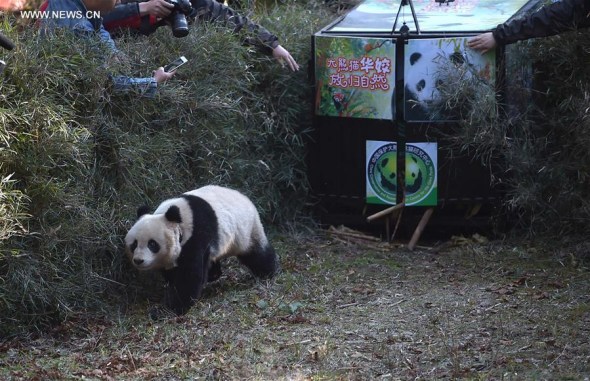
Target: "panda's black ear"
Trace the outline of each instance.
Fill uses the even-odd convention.
[[[171,222],[181,223],[182,221],[180,213],[180,209],[175,205],[171,205],[165,214],[166,219]]]
[[[413,65],[422,57],[422,54],[418,52],[414,52],[416,53],[412,53],[410,57],[410,64]]]
[[[137,210],[137,219],[138,219],[144,215],[149,213],[150,209],[147,205],[142,205],[144,206],[140,206]]]

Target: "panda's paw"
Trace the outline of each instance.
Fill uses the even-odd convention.
[[[280,258],[277,254],[273,254],[275,255],[274,262],[269,268],[267,273],[261,276],[262,279],[271,279],[278,275],[282,270],[280,259]]]
[[[155,306],[151,308],[150,308],[148,313],[152,321],[160,321],[169,319],[174,318],[177,316],[173,311],[163,306]]]

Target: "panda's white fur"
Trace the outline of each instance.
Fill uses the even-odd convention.
[[[138,220],[129,231],[125,238],[127,253],[133,265],[140,270],[162,270],[166,280],[176,294],[169,297],[169,304],[178,314],[186,311],[194,299],[199,297],[203,284],[208,280],[217,279],[220,275],[219,260],[234,255],[258,277],[270,277],[277,271],[278,259],[266,236],[256,207],[246,196],[235,190],[218,186],[208,185],[162,202],[151,215],[142,209],[138,210]]]
[[[254,245],[266,246],[268,241],[257,210],[253,203],[244,195],[236,190],[210,185],[187,193],[201,198],[208,202],[214,210],[218,220],[218,227],[219,241],[217,246],[211,254],[211,261],[217,261],[226,257],[239,255],[245,252]],[[189,238],[193,228],[188,224],[185,226],[181,225],[184,234]]]

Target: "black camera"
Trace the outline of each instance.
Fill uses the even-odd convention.
[[[172,12],[167,18],[170,22],[173,34],[176,37],[183,37],[187,36],[189,32],[187,18],[192,12],[192,3],[188,0],[165,0],[169,3],[174,5]]]

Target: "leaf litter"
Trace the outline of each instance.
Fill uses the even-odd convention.
[[[274,239],[281,255],[283,272],[272,281],[256,281],[235,261],[227,261],[223,278],[208,285],[203,296],[187,315],[156,322],[150,320],[147,312],[149,305],[157,302],[146,298],[124,312],[117,312],[110,321],[87,318],[72,319],[43,334],[0,341],[0,378],[10,380],[72,379],[105,380],[356,380],[458,379],[521,380],[587,379],[590,374],[590,280],[588,252],[575,245],[549,245],[545,242],[508,242],[488,241],[484,236],[462,237],[409,251],[400,243],[388,243],[362,237],[362,233],[335,234],[333,229],[309,236],[279,236]]]

